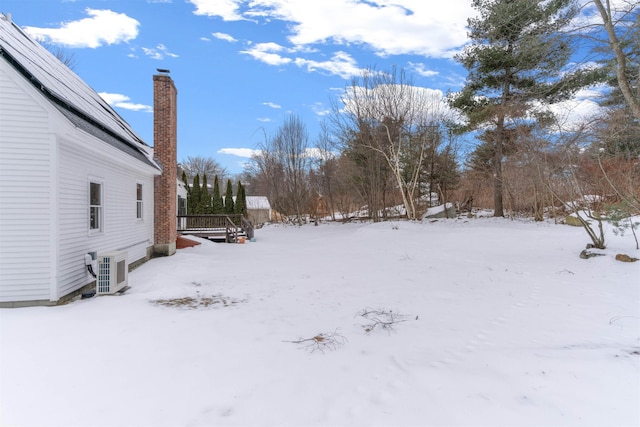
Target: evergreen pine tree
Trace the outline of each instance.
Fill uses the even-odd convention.
[[[209,193],[208,188],[207,179],[207,175],[203,173],[203,177],[201,193],[201,212],[199,213],[206,214],[212,214],[213,212],[212,202],[212,198]]]
[[[241,184],[240,183],[241,197],[241,208],[240,213],[245,216],[249,215],[248,214],[245,187]]]
[[[214,181],[212,208],[214,214],[220,214],[224,213],[223,208],[223,201],[220,193],[219,184],[219,179],[216,174]]]
[[[194,178],[191,190],[189,194],[190,198],[188,200],[188,209],[190,212],[190,214],[200,214],[201,197],[201,193],[200,180],[198,173]]]
[[[247,216],[246,196],[244,188],[239,180],[237,186],[235,209],[235,213],[240,214]]]
[[[479,13],[477,17],[468,20],[470,43],[454,58],[470,72],[463,90],[451,98],[453,106],[467,116],[470,129],[482,130],[488,153],[492,155],[491,163],[494,185],[494,216],[504,216],[502,165],[510,147],[518,145],[519,126],[536,116],[533,106],[548,105],[565,99],[582,86],[588,85],[594,77],[591,71],[579,71],[573,74],[562,72],[572,53],[565,28],[577,12],[573,0],[536,1],[526,0],[473,0],[472,5]]]
[[[185,186],[187,193],[187,210],[186,214],[190,214],[189,205],[189,201],[190,197],[191,189],[189,185],[187,176],[184,170],[183,169],[181,178]]]
[[[227,214],[232,214],[235,212],[235,208],[233,198],[233,194],[232,183],[230,179],[228,179],[227,184],[224,202],[224,212]]]
[[[181,178],[186,188],[187,192],[187,194],[190,193],[191,189],[189,185],[187,176],[185,171],[182,171],[182,175]]]

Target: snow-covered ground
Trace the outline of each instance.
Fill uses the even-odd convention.
[[[609,232],[607,255],[583,260],[578,255],[589,239],[579,227],[488,218],[462,219],[420,223],[324,224],[317,226],[269,226],[256,232],[257,241],[239,245],[208,243],[178,251],[175,256],[152,260],[128,275],[131,288],[123,297],[99,297],[50,308],[1,309],[0,314],[0,424],[4,426],[410,426],[640,426],[640,264],[614,261],[617,252],[640,258],[630,233],[620,237]]]

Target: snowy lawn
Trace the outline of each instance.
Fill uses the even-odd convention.
[[[632,237],[609,234],[606,255],[585,260],[577,257],[588,240],[583,230],[569,226],[486,218],[443,220],[431,223],[325,224],[315,227],[270,226],[256,232],[257,242],[238,245],[208,243],[178,251],[175,256],[152,260],[129,274],[130,289],[124,296],[92,298],[53,308],[4,309],[0,311],[0,424],[4,426],[422,426],[639,426],[640,420],[640,264],[614,261],[617,252],[640,258]]]

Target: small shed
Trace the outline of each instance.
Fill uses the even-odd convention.
[[[268,198],[265,196],[246,196],[247,210],[247,215],[249,220],[256,226],[260,226],[272,220],[272,210]]]

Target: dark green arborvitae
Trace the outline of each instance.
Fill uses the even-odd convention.
[[[193,180],[192,185],[188,195],[188,214],[193,215],[198,214],[200,209],[201,195],[200,178],[197,173]]]
[[[219,183],[219,179],[216,174],[214,181],[213,196],[213,209],[212,209],[214,214],[220,214],[224,213],[223,200],[220,193]]]
[[[188,194],[190,193],[191,189],[189,185],[187,176],[185,171],[182,171],[182,175],[181,178],[186,188]]]
[[[181,178],[185,186],[187,193],[187,210],[186,215],[190,214],[190,206],[189,206],[191,195],[191,188],[188,182],[188,179],[186,174],[184,170],[183,169]]]
[[[212,198],[209,193],[207,181],[207,175],[203,173],[203,177],[201,193],[201,204],[200,208],[201,214],[209,214],[213,213]]]
[[[233,214],[235,211],[234,206],[233,193],[232,184],[230,179],[228,179],[226,189],[224,201],[224,212],[227,214]]]
[[[247,216],[246,196],[244,187],[239,180],[237,184],[236,198],[235,209],[235,213],[240,214]]]

